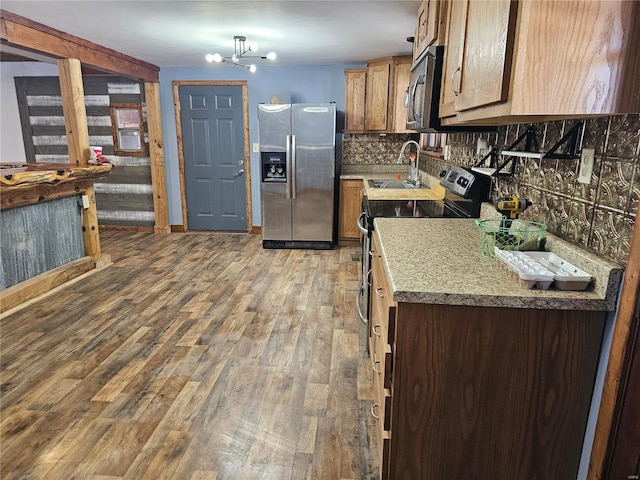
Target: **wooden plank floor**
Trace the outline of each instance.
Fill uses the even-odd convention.
[[[371,402],[371,369],[364,350],[364,328],[355,311],[354,301],[358,285],[357,247],[345,247],[330,251],[262,249],[260,235],[201,233],[161,235],[107,231],[101,233],[102,249],[111,256],[115,264],[20,311],[4,317],[0,323],[1,385],[0,475],[2,479],[302,479],[378,479],[374,457],[376,448],[375,427],[369,413]]]

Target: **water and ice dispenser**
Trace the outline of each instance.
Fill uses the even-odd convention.
[[[286,156],[286,152],[261,152],[261,160],[262,182],[287,182]]]

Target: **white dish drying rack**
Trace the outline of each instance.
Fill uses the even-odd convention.
[[[592,281],[592,276],[553,253],[534,251],[506,251],[495,247],[495,255],[501,265],[515,277],[517,277],[519,285],[529,289],[535,288],[546,290],[552,285],[559,290],[585,290]]]

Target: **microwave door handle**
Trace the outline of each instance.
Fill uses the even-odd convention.
[[[410,105],[411,109],[411,117],[415,120],[417,120],[416,115],[415,101],[417,86],[419,78],[419,76],[418,76],[412,86],[411,99]]]
[[[416,111],[415,106],[416,95],[418,87],[418,84],[422,84],[424,90],[425,80],[425,75],[419,75],[416,80],[414,88],[413,97],[413,101],[414,117],[419,124],[422,124],[423,116],[421,108]],[[424,98],[424,91],[422,97]]]
[[[286,135],[286,154],[285,159],[286,181],[286,199],[291,199],[291,142],[290,135]]]

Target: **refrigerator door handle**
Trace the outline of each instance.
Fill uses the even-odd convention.
[[[285,160],[286,164],[286,198],[289,199],[291,198],[291,176],[292,178],[291,171],[292,171],[291,166],[291,140],[290,135],[286,135],[286,156]]]
[[[297,173],[296,162],[296,136],[291,134],[291,175],[292,181],[291,194],[291,198],[296,198],[297,189],[296,182]]]

